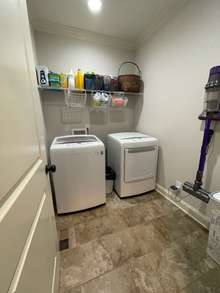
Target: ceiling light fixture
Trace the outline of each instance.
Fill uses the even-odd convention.
[[[88,6],[91,12],[96,13],[100,12],[102,7],[102,1],[100,0],[88,0]]]

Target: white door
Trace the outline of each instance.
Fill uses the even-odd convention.
[[[25,293],[47,293],[56,291],[57,253],[57,240],[51,194],[45,170],[46,161],[44,139],[44,130],[39,97],[36,84],[34,66],[34,58],[26,5],[25,0],[0,0],[0,109],[0,293],[12,292]]]
[[[157,152],[157,147],[155,146],[149,146],[145,147],[131,148],[125,149],[125,157],[124,161],[125,174],[124,178],[125,182],[130,182],[143,180],[153,178],[155,175],[156,170]]]

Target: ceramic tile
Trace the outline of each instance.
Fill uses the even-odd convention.
[[[120,267],[115,270],[108,273],[94,280],[87,283],[82,286],[82,293],[135,293],[139,292],[135,290],[134,283],[132,278],[130,269],[129,264],[125,264],[125,265]]]
[[[160,196],[154,200],[154,204],[156,204],[157,208],[159,214],[164,215],[169,215],[176,211],[180,212],[178,213],[184,215],[184,213],[173,204],[165,198],[161,196]]]
[[[117,233],[111,234],[100,238],[100,241],[105,249],[106,249],[111,257],[112,261],[113,261],[114,267],[118,267],[133,257],[137,257],[148,253],[152,251],[159,251],[163,250],[166,245],[165,241],[157,231],[152,224],[147,225],[141,225],[129,228],[126,229]]]
[[[136,204],[134,204],[121,212],[122,215],[125,219],[128,225],[129,226],[133,226],[145,223],[147,223],[167,214],[169,212],[174,213],[174,212],[178,213],[178,216],[184,214],[181,212],[176,212],[178,211],[176,207],[175,207],[170,203],[166,200],[160,197],[156,196],[155,192],[153,196],[152,197],[149,193],[149,198],[146,198],[146,196],[143,196],[143,200],[141,202],[141,198],[138,198],[138,200]]]
[[[199,275],[204,273],[217,267],[217,265],[207,254],[206,249],[207,243],[206,239],[208,235],[209,234],[205,231],[204,231],[200,228],[199,230],[192,233],[188,235],[182,239],[178,239],[173,245],[179,252],[180,257],[186,261],[188,267],[190,267],[195,273],[196,271]]]
[[[82,293],[81,287],[75,288],[67,288],[63,287],[65,288],[60,288],[59,291],[59,293]]]
[[[139,245],[144,253],[148,253],[150,251],[160,252],[162,250],[166,247],[167,243],[163,236],[157,231],[152,223],[148,223],[150,224],[136,226],[134,227],[133,228],[131,232],[135,240],[137,246],[138,245]]]
[[[60,230],[66,229],[72,226],[77,223],[87,222],[96,218],[96,216],[93,212],[89,210],[90,211],[86,211],[70,214],[66,215],[62,215],[56,216],[56,221],[57,229]]]
[[[125,209],[133,206],[134,204],[126,200],[120,199],[114,192],[113,194],[107,197],[108,198],[107,201],[108,208],[111,210],[121,209]]]
[[[195,282],[193,283],[189,286],[181,291],[181,293],[220,293],[220,267],[218,267],[212,270],[211,270],[205,274]]]
[[[198,270],[194,270],[189,264],[187,259],[181,255],[180,251],[173,246],[173,247],[165,250],[158,261],[159,264],[157,272],[158,272],[160,282],[167,293],[177,293],[199,277],[200,274]]]
[[[152,202],[154,201],[149,201],[149,202],[141,204],[142,205],[133,205],[133,206],[123,210],[122,212],[121,210],[121,214],[125,220],[128,226],[133,227],[131,226],[139,225],[149,222],[155,219],[160,216],[158,213],[156,205]]]
[[[91,221],[90,222],[77,224],[75,225],[76,237],[78,243],[85,243],[94,239],[96,239],[105,235],[114,233],[124,229],[128,226],[127,225],[124,219],[119,215],[115,214],[111,214],[109,215],[104,217],[100,217],[95,219]]]
[[[175,244],[178,245],[179,249],[180,250],[189,258],[201,258],[206,256],[207,255],[206,251],[208,240],[208,231],[204,230],[203,228],[197,227],[197,230],[187,235],[183,238],[176,240]]]
[[[160,282],[157,274],[155,269],[156,263],[154,263],[155,259],[153,259],[154,253],[144,256],[137,258],[135,258],[130,261],[130,265],[132,274],[132,279],[134,280],[135,288],[135,292],[145,293],[152,292],[159,293],[163,293],[165,292]]]
[[[61,271],[60,278],[61,288],[70,288],[75,287],[97,277],[113,269],[113,264],[111,259],[108,253],[98,241],[92,241],[79,247],[68,251],[61,252]]]
[[[118,267],[124,263],[132,257],[142,255],[143,253],[141,250],[140,245],[136,245],[136,240],[133,236],[131,232],[131,229],[125,229],[125,230],[112,234],[104,236],[100,239],[100,241],[103,246],[109,254],[113,262],[114,266],[114,267]]]
[[[210,288],[208,290],[203,286],[202,285],[200,281],[198,281],[192,284],[188,287],[180,291],[180,293],[219,293],[220,291],[215,291]]]
[[[68,239],[68,229],[61,229],[59,232],[59,240],[63,240]]]
[[[145,203],[156,200],[156,199],[160,199],[163,197],[160,194],[155,191],[151,191],[153,192],[150,192],[140,195],[123,199],[122,200],[134,205],[138,204],[137,205]]]
[[[166,240],[170,242],[174,241],[183,236],[185,236],[191,233],[199,228],[199,225],[193,220],[187,216],[185,215],[179,214],[178,210],[173,212],[173,213],[169,215],[163,216],[155,220],[154,223],[155,228],[163,235]]]
[[[148,288],[148,286],[152,286],[155,288],[158,284],[159,288],[155,289],[152,289],[152,292],[163,292],[163,290],[168,293],[176,293],[190,284],[201,276],[206,272],[216,267],[216,265],[210,258],[205,255],[197,254],[192,251],[190,256],[184,252],[178,244],[179,243],[174,242],[168,247],[161,250],[153,250],[149,253],[137,258],[133,259],[132,265],[137,286],[141,288],[141,292],[145,292],[143,288]],[[181,243],[189,243],[189,240],[185,240],[185,236],[181,238]],[[195,236],[191,236],[193,240]],[[187,248],[190,249],[190,246]]]
[[[178,255],[176,251],[172,249],[167,249],[162,252],[158,253],[153,252],[151,253],[135,259],[132,264],[133,272],[133,276],[136,280],[135,282],[138,287],[141,288],[141,292],[164,292],[177,293],[182,288],[186,287],[191,281],[191,273],[188,267],[181,260]],[[151,286],[153,288],[148,288]]]

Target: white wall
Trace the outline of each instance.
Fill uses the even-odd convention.
[[[141,45],[137,53],[137,60],[142,68],[145,84],[144,107],[138,125],[138,130],[148,133],[160,139],[160,151],[158,173],[158,184],[166,189],[178,179],[183,182],[188,180],[193,182],[197,168],[202,137],[201,123],[197,118],[203,108],[204,87],[207,81],[210,67],[220,64],[220,0],[195,0],[189,2],[180,13],[150,39],[147,44]],[[220,125],[217,125],[214,144],[208,160],[207,180],[204,180],[206,188],[211,191],[220,190]],[[192,213],[198,217],[204,217],[208,214],[206,205],[190,196],[184,200],[189,208],[195,209]],[[187,195],[182,193],[181,197]]]
[[[72,67],[75,71],[80,67],[84,72],[89,71],[95,71],[96,73],[103,74],[117,75],[119,66],[123,61],[134,60],[134,51],[102,45],[94,39],[94,42],[90,42],[64,36],[45,33],[46,32],[35,31],[35,40],[38,59],[39,63],[46,65],[52,70],[59,72],[69,72]]]
[[[72,67],[75,71],[79,66],[84,72],[93,71],[100,74],[117,75],[119,66],[124,61],[134,60],[134,51],[120,48],[105,46],[94,39],[94,42],[85,41],[65,36],[35,31],[35,40],[37,56],[39,64],[45,65],[51,70],[58,72],[69,72]],[[70,134],[71,128],[80,128],[88,124],[90,125],[91,133],[95,134],[104,141],[107,133],[125,131],[133,131],[135,122],[134,116],[135,102],[138,98],[132,97],[129,102],[127,108],[119,110],[111,109],[105,113],[101,112],[93,111],[89,108],[89,97],[88,99],[87,106],[82,110],[75,111],[73,122],[68,124],[62,123],[61,111],[65,106],[63,93],[54,93],[49,92],[45,93],[41,93],[43,108],[49,143],[56,136],[65,135]]]

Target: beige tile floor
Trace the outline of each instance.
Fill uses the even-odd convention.
[[[75,214],[57,217],[57,229],[61,240],[68,239],[69,247],[61,252],[60,293],[163,293],[220,293],[220,267],[206,255],[208,232],[156,192],[152,192],[141,196],[121,200],[115,195],[108,197],[107,204],[91,210]]]

